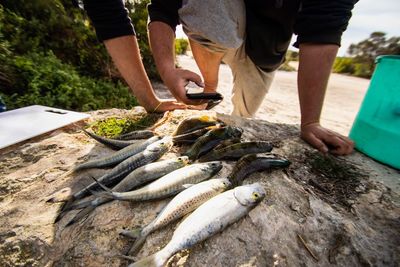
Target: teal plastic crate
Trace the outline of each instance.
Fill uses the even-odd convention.
[[[400,170],[400,56],[391,56],[381,56],[376,59],[377,65],[371,80],[369,87],[350,132],[350,138],[355,141],[355,145],[356,149],[369,156],[381,162],[389,165]]]

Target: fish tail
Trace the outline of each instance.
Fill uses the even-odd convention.
[[[147,236],[141,236],[137,239],[136,239],[134,243],[130,249],[128,253],[128,255],[134,256],[135,255],[138,253],[144,244]]]
[[[131,230],[126,230],[124,229],[119,232],[119,234],[132,239],[136,239],[140,238],[142,229],[141,227],[136,227],[138,228],[135,228]]]
[[[96,177],[91,176],[91,177],[101,188],[107,192],[112,193],[113,193],[113,191],[104,185],[95,178]],[[93,192],[92,193],[93,195]]]
[[[166,262],[171,255],[165,248],[154,254],[144,258],[141,260],[131,264],[127,267],[163,267]]]
[[[96,208],[92,206],[89,206],[87,207],[79,212],[80,213],[77,213],[73,219],[67,223],[66,227],[70,226],[75,223],[82,219],[86,217]]]

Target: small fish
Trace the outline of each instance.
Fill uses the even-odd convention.
[[[176,158],[150,163],[140,167],[134,170],[121,181],[116,185],[112,189],[112,191],[119,192],[125,192],[133,189],[141,185],[155,180],[173,171],[181,168],[185,166],[189,163],[188,157],[184,156]],[[94,208],[98,206],[107,202],[111,201],[111,199],[98,197],[93,200],[84,201],[84,202],[77,203],[71,206],[70,209],[81,209],[91,205]]]
[[[157,199],[168,197],[176,194],[188,187],[212,177],[222,169],[222,163],[217,161],[213,162],[194,164],[181,168],[168,174],[149,184],[148,185],[136,190],[127,192],[114,192],[110,191],[101,193],[99,194],[115,199],[120,200],[141,201]]]
[[[132,144],[136,144],[142,141],[137,140],[127,140],[129,141],[121,140],[117,140],[103,137],[90,132],[84,129],[82,129],[87,135],[99,142],[113,149],[118,150],[122,148],[126,147]]]
[[[113,139],[122,140],[130,140],[145,139],[149,138],[153,136],[154,136],[154,132],[150,130],[137,130],[135,131],[129,132],[118,136],[115,138]]]
[[[266,194],[264,189],[260,184],[256,183],[255,184],[240,186],[220,194],[210,199],[199,207],[183,221],[175,230],[171,240],[162,250],[139,261],[129,265],[129,267],[159,267],[164,266],[168,259],[177,252],[184,249],[188,249],[214,235],[240,219],[246,215],[262,201]]]
[[[241,137],[243,130],[240,128],[232,126],[228,126],[220,128],[213,129],[208,132],[197,140],[184,155],[188,156],[190,160],[196,160],[200,156],[206,153],[212,149],[224,140],[231,139],[236,139]]]
[[[190,144],[194,143],[197,139],[205,134],[210,130],[220,128],[221,126],[222,125],[218,124],[214,126],[210,126],[200,129],[187,133],[175,136],[173,136],[174,145],[175,144]]]
[[[169,151],[173,144],[172,141],[172,137],[168,136],[148,146],[144,151],[137,154],[125,160],[97,180],[101,183],[107,185],[119,179],[125,177],[129,173],[137,168],[159,159],[163,155],[168,151]],[[98,183],[97,182],[93,182],[81,190],[73,194],[71,198],[63,208],[62,211],[64,211],[71,206],[72,202],[87,196],[90,192],[98,187]]]
[[[286,159],[279,157],[273,154],[266,156],[259,156],[255,154],[251,154],[242,157],[235,165],[231,173],[228,178],[231,182],[233,186],[237,186],[242,184],[243,180],[249,175],[255,172],[269,169],[277,167],[283,168],[290,165],[290,161]]]
[[[214,117],[206,115],[201,115],[203,116],[196,116],[185,119],[179,123],[176,129],[172,135],[173,136],[175,136],[185,134],[206,127],[215,125],[220,122]]]
[[[78,165],[73,168],[73,172],[79,171],[84,169],[93,168],[100,168],[107,167],[115,165],[132,156],[146,149],[147,146],[161,139],[159,136],[155,136],[139,143],[135,143],[128,146],[116,152],[111,155],[98,159],[92,160],[88,162],[84,163]]]
[[[148,235],[157,230],[182,217],[191,212],[208,200],[226,190],[230,185],[228,178],[222,178],[220,179],[213,179],[196,184],[181,192],[173,198],[154,220],[144,228],[140,228],[130,231],[125,230],[120,233],[122,234],[131,237],[137,238],[128,254],[131,255],[135,255],[140,249],[144,243]]]
[[[203,156],[199,159],[199,162],[203,162],[217,160],[227,159],[231,160],[235,160],[239,159],[243,156],[249,154],[263,153],[270,152],[273,148],[270,142],[256,141],[258,142],[248,142],[238,143],[224,147],[219,149],[215,149],[211,151],[207,154]]]

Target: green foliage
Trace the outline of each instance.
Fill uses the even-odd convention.
[[[2,92],[2,95],[9,109],[35,104],[46,105],[60,108],[64,108],[81,111],[86,111],[95,109],[116,107],[129,108],[137,104],[135,98],[129,94],[127,88],[120,83],[113,83],[109,81],[90,78],[91,77],[80,76],[73,66],[64,63],[51,52],[47,54],[32,53],[22,56],[17,56],[7,61],[9,67],[18,70],[18,79],[13,86],[16,90],[6,93]]]
[[[355,69],[354,63],[352,58],[342,57],[338,57],[337,59],[336,57],[333,67],[333,72],[338,73],[340,73],[353,74]]]
[[[299,61],[299,53],[296,51],[288,50],[286,54],[286,60],[289,61]]]
[[[296,71],[296,69],[294,67],[290,66],[288,61],[285,61],[284,63],[279,66],[278,70],[285,71],[289,72]]]
[[[187,39],[181,38],[179,39],[175,39],[175,54],[177,55],[181,55],[186,54],[187,48],[188,50],[189,43]]]
[[[84,11],[74,7],[71,0],[2,0],[0,6],[0,94],[5,101],[9,109],[35,104],[39,104],[84,111],[94,109],[115,107],[124,108],[129,108],[138,103],[129,93],[127,87],[123,85],[120,76],[113,66],[104,46],[96,38],[95,31]],[[156,76],[155,64],[152,59],[147,39],[147,13],[146,4],[150,1],[127,3],[131,11],[132,21],[135,27],[145,66],[152,78]]]
[[[362,77],[371,77],[373,73],[375,66],[375,60],[377,56],[384,55],[400,55],[400,37],[395,37],[387,38],[386,33],[380,32],[373,32],[368,38],[356,44],[351,45],[348,50],[349,55],[353,57],[354,67],[354,75]]]
[[[91,125],[91,129],[97,134],[103,136],[111,138],[132,131],[144,129],[152,125],[157,121],[159,117],[154,114],[142,114],[142,115],[130,118],[119,118],[115,117],[109,118],[102,120],[97,121]]]

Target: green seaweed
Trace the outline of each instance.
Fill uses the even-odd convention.
[[[142,130],[147,128],[153,125],[158,120],[160,116],[156,114],[143,114],[145,115],[140,115],[132,117],[122,117],[124,118],[116,117],[112,117],[96,121],[90,126],[94,133],[101,136],[112,138],[125,133],[137,130]]]

